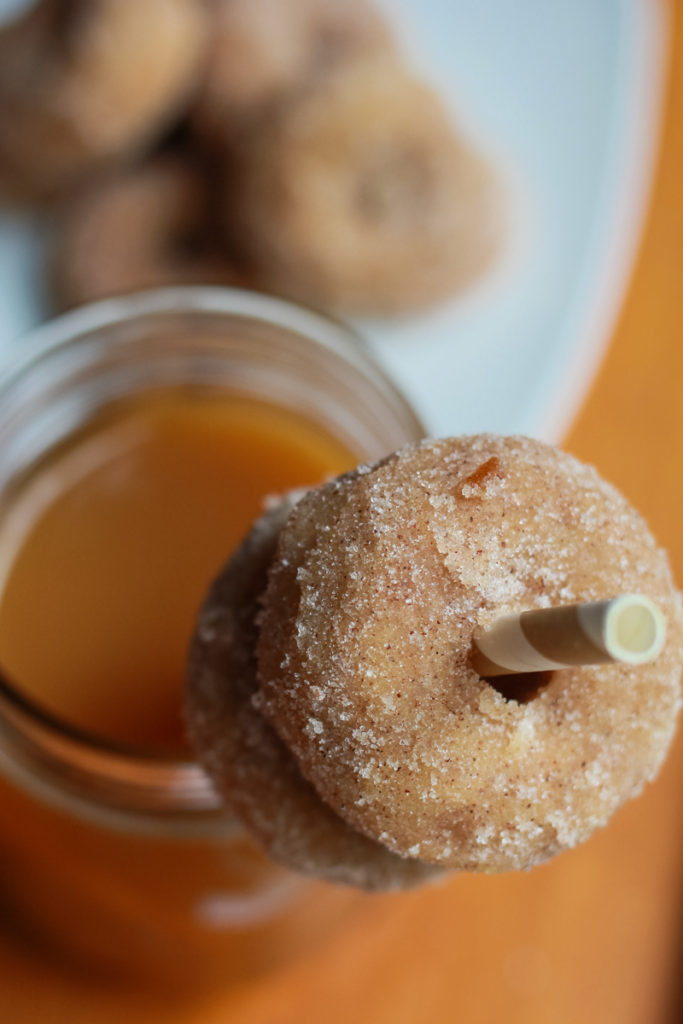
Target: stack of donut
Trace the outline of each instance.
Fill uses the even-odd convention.
[[[0,29],[0,193],[25,202],[60,203],[53,261],[55,299],[61,307],[153,285],[202,282],[246,284],[340,312],[393,314],[443,300],[475,279],[491,262],[501,242],[503,216],[501,189],[493,170],[456,129],[435,94],[406,69],[387,24],[365,0],[66,0],[35,0],[24,15]]]
[[[499,872],[532,867],[584,840],[657,773],[673,736],[679,706],[683,642],[683,614],[667,561],[638,514],[594,470],[538,441],[485,435],[419,443],[304,494],[290,496],[264,514],[218,577],[201,612],[189,662],[188,722],[195,747],[227,803],[274,858],[300,871],[332,881],[370,888],[408,887],[448,870]],[[610,664],[559,669],[518,690],[517,700],[471,668],[472,638],[503,615],[530,609],[597,601],[636,590],[657,604],[667,621],[668,641],[654,662],[640,665]]]

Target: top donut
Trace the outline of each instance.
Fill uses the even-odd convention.
[[[349,825],[402,856],[457,869],[497,871],[530,867],[585,839],[656,774],[672,738],[679,706],[683,623],[680,603],[666,560],[638,513],[592,469],[538,441],[484,436],[421,443],[309,493],[296,505],[281,533],[264,598],[257,651],[262,710],[320,796]],[[652,598],[665,614],[669,630],[667,647],[654,663],[637,667],[614,664],[557,671],[527,703],[510,700],[468,666],[473,635],[500,615],[525,609],[596,600],[635,590]]]

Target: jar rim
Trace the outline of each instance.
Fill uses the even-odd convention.
[[[415,429],[424,433],[424,426],[408,401],[370,351],[362,336],[350,325],[330,315],[279,297],[230,286],[173,286],[100,300],[58,315],[28,332],[20,341],[20,346],[0,360],[0,389],[27,370],[38,359],[88,333],[150,316],[176,314],[211,314],[239,316],[308,337],[344,358],[381,382],[403,406],[404,415],[413,420]]]

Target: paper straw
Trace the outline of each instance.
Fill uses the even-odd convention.
[[[615,662],[637,665],[653,660],[660,652],[664,644],[666,629],[663,615],[654,603],[646,596],[629,594],[602,601],[526,611],[498,619],[487,631],[475,639],[471,661],[472,667],[483,677],[510,674],[547,671],[575,666]]]

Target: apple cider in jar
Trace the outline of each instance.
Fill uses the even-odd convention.
[[[174,392],[116,404],[96,418],[38,467],[24,485],[0,531],[0,663],[11,680],[21,682],[22,693],[49,712],[102,739],[153,752],[187,756],[182,710],[184,663],[196,614],[211,579],[260,513],[265,496],[314,483],[354,466],[354,456],[345,446],[296,414],[252,399]]]
[[[197,610],[211,581],[271,494],[318,482],[421,436],[420,425],[401,397],[344,328],[285,303],[237,291],[178,289],[91,307],[44,327],[0,376],[0,905],[36,943],[92,971],[167,985],[243,976],[295,954],[343,914],[351,897],[339,889],[304,882],[269,861],[223,809],[186,743],[182,713],[184,662]]]

